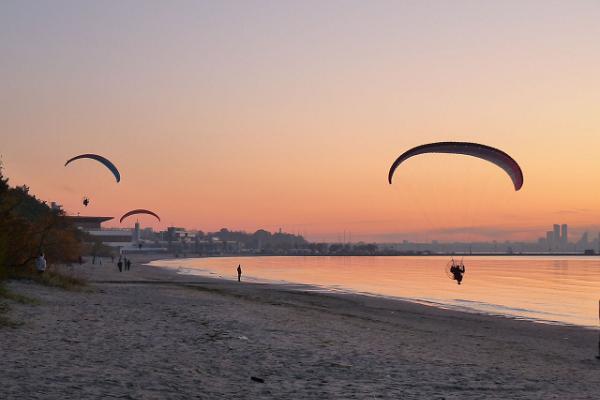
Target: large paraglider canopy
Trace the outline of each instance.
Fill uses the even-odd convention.
[[[466,155],[482,159],[492,163],[503,169],[510,176],[516,192],[523,186],[523,174],[521,169],[517,162],[510,156],[506,153],[498,149],[482,144],[467,142],[436,142],[415,147],[405,152],[396,159],[389,170],[388,180],[391,185],[394,173],[398,166],[405,161],[410,158],[417,155],[429,153],[436,153],[459,154]]]
[[[128,212],[123,215],[120,219],[120,223],[122,223],[124,219],[132,215],[139,214],[146,214],[151,215],[155,217],[160,221],[160,217],[155,213],[149,210],[143,209],[136,209]]]
[[[112,172],[117,182],[120,182],[121,176],[120,178],[120,173],[115,165],[109,160],[99,155],[95,154],[82,154],[69,159],[65,164],[65,166],[76,160],[83,159],[90,159],[95,160],[101,163]]]

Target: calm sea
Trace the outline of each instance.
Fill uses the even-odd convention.
[[[321,290],[360,293],[396,298],[428,304],[439,307],[492,314],[499,314],[549,323],[564,323],[591,327],[598,326],[600,289],[600,258],[552,257],[465,257],[466,273],[462,285],[458,285],[448,277],[445,270],[449,257],[237,257],[177,259],[153,262],[152,265],[174,268],[181,273],[236,279],[237,264],[242,264],[243,280],[257,282],[295,283],[316,286]]]

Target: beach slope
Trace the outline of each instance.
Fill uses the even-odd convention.
[[[364,296],[323,294],[270,285],[230,282],[181,275],[155,267],[144,266],[137,262],[129,272],[119,273],[113,264],[79,266],[75,272],[91,280],[90,290],[71,292],[20,282],[8,283],[10,290],[39,299],[41,305],[11,304],[10,319],[22,322],[21,326],[0,328],[0,397],[7,399],[88,399],[111,398],[136,399],[364,399],[368,398],[439,399],[528,399],[533,398],[596,399],[600,380],[600,362],[595,359],[597,332],[581,328],[545,325],[505,318],[455,312],[409,303]]]

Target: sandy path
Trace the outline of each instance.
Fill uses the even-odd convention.
[[[597,333],[585,329],[561,327],[439,310],[419,305],[359,296],[335,296],[282,290],[269,285],[245,284],[179,276],[163,270],[135,265],[131,272],[119,274],[113,265],[100,267],[85,266],[78,272],[95,281],[92,292],[74,293],[21,282],[9,284],[10,289],[42,300],[39,306],[11,304],[11,318],[25,322],[21,327],[0,329],[0,399],[124,398],[129,399],[255,399],[259,398],[286,399],[357,399],[394,398],[417,399],[544,398],[571,399],[598,398],[600,363],[595,358]],[[265,383],[251,381],[252,376],[264,379]]]

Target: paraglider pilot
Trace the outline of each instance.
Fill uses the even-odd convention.
[[[452,266],[450,267],[450,271],[453,275],[453,279],[457,281],[457,284],[461,284],[465,270],[464,264],[461,262],[456,264],[454,260],[452,260]]]

